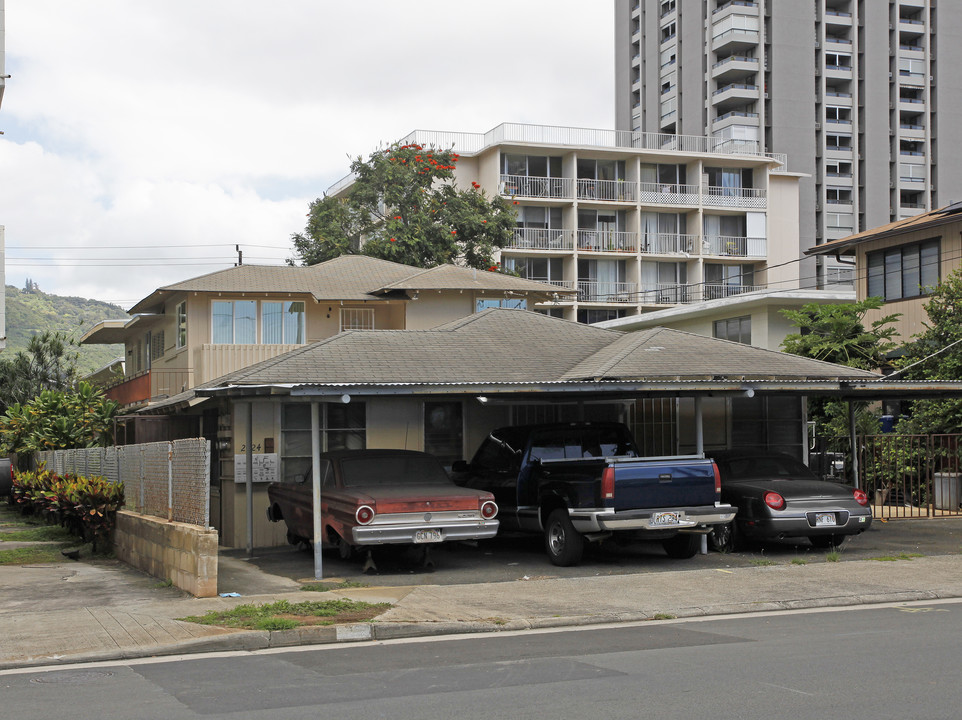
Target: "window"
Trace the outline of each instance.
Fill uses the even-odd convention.
[[[436,456],[448,470],[453,462],[464,457],[463,434],[462,403],[458,400],[453,402],[425,402],[423,419],[424,427],[424,451]]]
[[[353,330],[374,330],[374,308],[340,308],[340,331]]]
[[[176,307],[177,337],[177,348],[185,347],[187,343],[187,314],[186,301],[179,303]]]
[[[257,301],[241,300],[234,301],[212,301],[212,343],[217,344],[257,344]]]
[[[926,294],[939,282],[940,241],[936,239],[915,244],[867,253],[868,277],[868,295],[882,297],[888,302],[905,298],[919,297]]]
[[[676,23],[672,21],[661,28],[661,42],[663,43],[676,36]]]
[[[281,406],[281,478],[285,483],[302,481],[311,468],[312,443],[311,438],[311,405],[307,403],[286,403]],[[321,403],[319,407],[320,448],[322,452],[343,449],[364,449],[366,445],[366,405],[362,402],[352,402],[348,404]]]
[[[899,168],[899,177],[902,182],[924,182],[925,178],[925,166],[920,164],[900,163]]]
[[[827,148],[831,150],[834,149],[846,149],[852,147],[852,139],[850,135],[826,134],[825,139]]]
[[[713,324],[713,337],[719,339],[727,340],[747,344],[751,344],[751,320],[750,316],[742,316],[744,317],[732,318],[716,321]]]
[[[502,153],[502,173],[510,175],[537,177],[562,177],[562,157],[532,156]]]
[[[162,357],[164,354],[164,331],[160,330],[149,334],[150,342],[150,359],[155,360]]]
[[[851,188],[832,187],[830,186],[826,188],[826,204],[851,204],[853,200]]]
[[[476,303],[476,312],[480,312],[489,308],[501,308],[525,310],[527,307],[525,298],[479,298]]]
[[[301,301],[287,301],[283,302],[265,301],[262,305],[262,344],[303,344],[305,340],[305,303]]]
[[[506,271],[518,273],[523,279],[560,284],[563,280],[563,258],[526,257],[504,258],[504,267]]]
[[[579,323],[588,324],[625,317],[625,310],[589,309],[579,309],[577,313],[577,320]]]

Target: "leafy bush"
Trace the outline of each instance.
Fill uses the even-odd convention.
[[[109,542],[116,520],[116,512],[124,503],[124,483],[113,483],[101,476],[85,477],[71,474],[59,475],[42,467],[36,471],[15,473],[10,500],[25,515],[33,514],[44,518],[47,522],[59,524],[79,536],[82,542],[91,542],[95,552],[99,542],[102,546]]]

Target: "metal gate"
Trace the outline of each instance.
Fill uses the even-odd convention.
[[[859,487],[867,492],[876,518],[910,518],[962,516],[962,462],[960,458],[962,434],[930,435],[906,435],[890,433],[858,437],[859,469]],[[824,479],[847,482],[851,475],[851,444],[849,438],[821,438],[817,438],[809,462],[810,468]]]

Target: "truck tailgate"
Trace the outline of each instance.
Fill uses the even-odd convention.
[[[713,506],[716,500],[714,467],[711,461],[706,459],[673,457],[620,460],[612,463],[615,470],[614,509],[619,510],[700,506]]]

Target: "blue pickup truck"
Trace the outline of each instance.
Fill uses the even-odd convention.
[[[619,423],[580,423],[503,427],[490,432],[470,462],[457,461],[452,468],[455,482],[473,488],[492,492],[498,505],[502,529],[544,534],[546,551],[552,563],[561,566],[575,565],[581,560],[585,541],[599,541],[611,536],[660,541],[669,556],[686,559],[697,553],[700,543],[698,535],[708,533],[714,525],[728,523],[735,517],[736,508],[720,502],[720,480],[714,461],[698,456],[640,458],[629,428]]]

